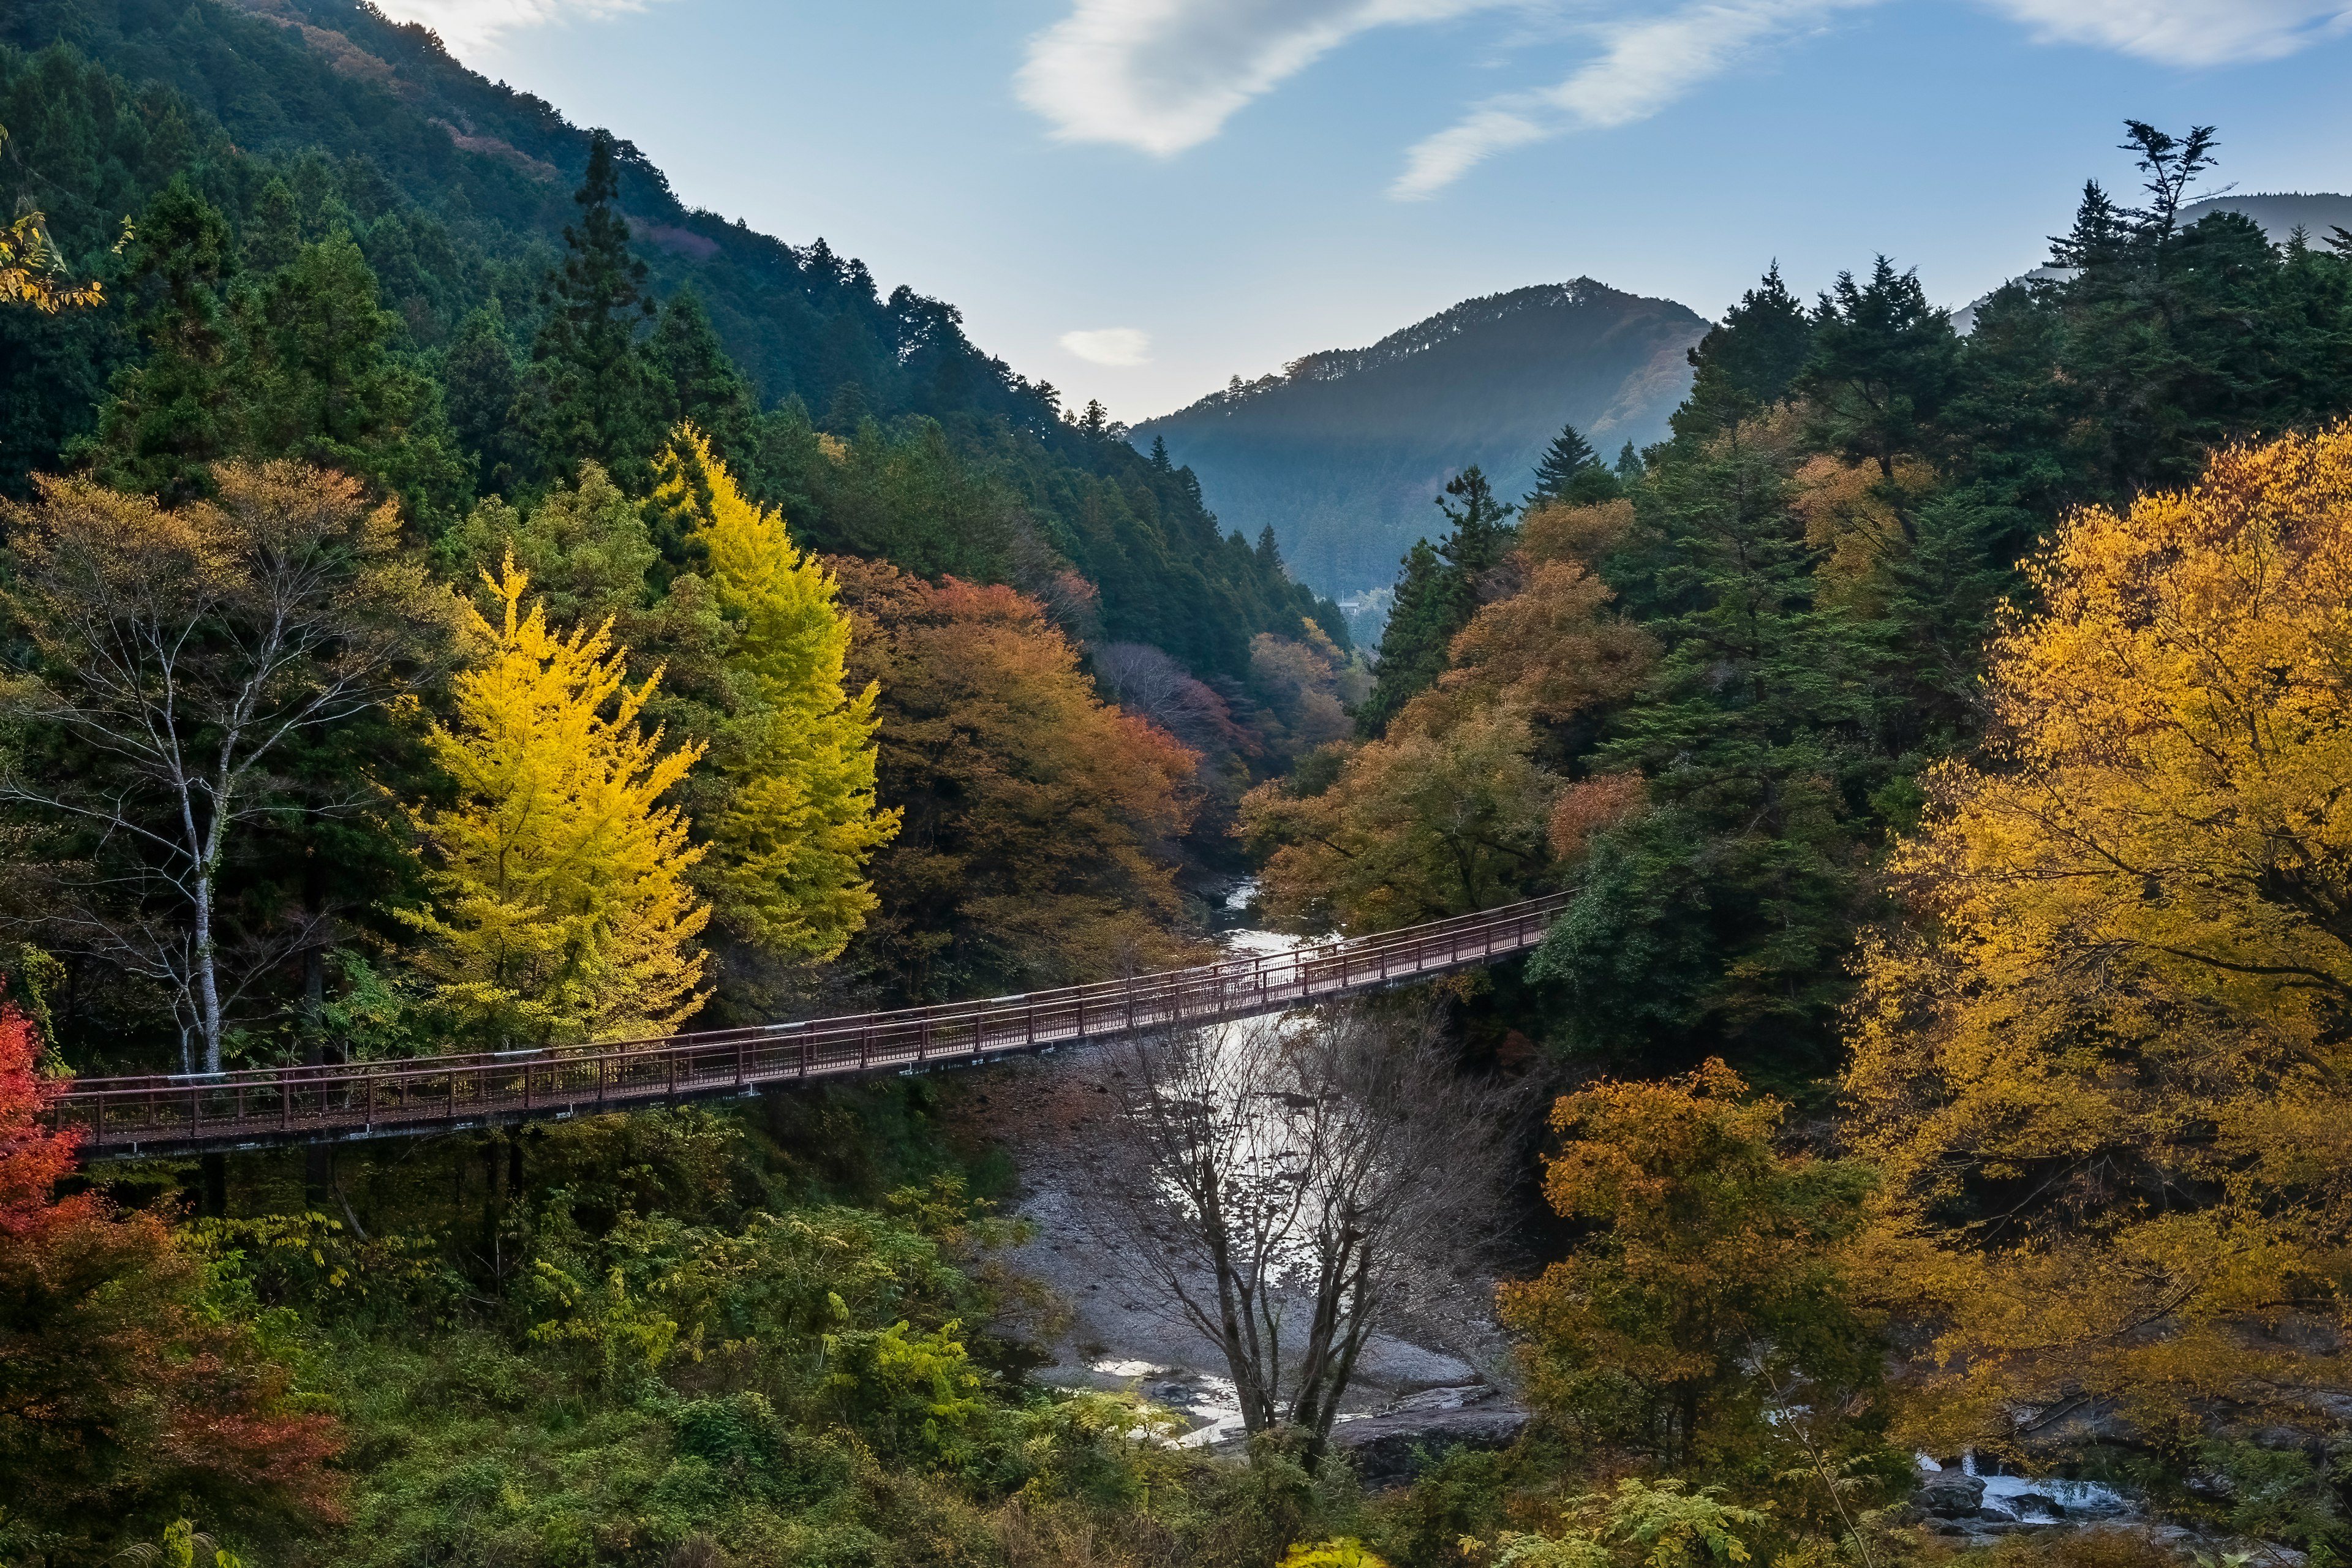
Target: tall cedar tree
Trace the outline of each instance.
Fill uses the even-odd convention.
[[[210,464],[243,449],[242,412],[232,385],[239,336],[231,319],[229,286],[237,264],[228,224],[183,178],[175,177],[142,211],[129,264],[142,310],[140,334],[148,347],[144,362],[117,373],[95,432],[72,455],[89,458],[100,480],[122,490],[156,496],[167,505],[211,493]]]
[[[1482,580],[1505,560],[1514,538],[1508,521],[1514,509],[1497,500],[1483,471],[1475,465],[1449,481],[1435,503],[1454,529],[1434,550],[1423,540],[1406,555],[1381,647],[1373,689],[1357,712],[1360,734],[1379,736],[1413,696],[1433,685],[1444,668],[1452,638],[1468,625],[1480,602]]]
[[[1756,1070],[1816,1074],[1829,1060],[1864,854],[1852,824],[1862,793],[1875,786],[1870,642],[1846,612],[1815,603],[1814,552],[1788,500],[1795,421],[1788,416],[1742,426],[1655,468],[1637,496],[1638,530],[1611,559],[1611,582],[1643,615],[1664,653],[1648,685],[1591,761],[1601,771],[1636,771],[1646,780],[1643,810],[1593,838],[1573,902],[1530,965],[1531,976],[1563,986],[1573,1004],[1572,1035],[1586,1049],[1668,1061],[1722,1055],[1756,1064]]]
[[[1671,418],[1672,428],[1678,440],[1705,440],[1785,398],[1811,355],[1811,323],[1801,302],[1786,288],[1776,261],[1764,276],[1687,354],[1695,374],[1691,393]]]
[[[666,437],[662,390],[640,337],[656,307],[646,289],[646,265],[630,253],[626,221],[619,210],[616,146],[609,132],[593,132],[585,176],[574,197],[580,216],[563,230],[567,254],[561,267],[550,274],[541,294],[545,321],[534,341],[523,405],[541,477],[570,480],[584,460],[597,461],[628,493],[641,495],[652,487],[652,459]]]

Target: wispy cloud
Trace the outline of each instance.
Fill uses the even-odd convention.
[[[643,11],[652,0],[379,0],[379,8],[396,20],[419,22],[434,29],[449,47],[458,51],[492,43],[505,34],[575,18],[595,20]]]
[[[1377,27],[1433,23],[1498,8],[1550,14],[1593,45],[1591,56],[1556,86],[1500,95],[1469,105],[1454,123],[1412,146],[1389,194],[1405,201],[1432,196],[1496,153],[1576,132],[1614,128],[1646,119],[1762,53],[1882,0],[1690,0],[1678,8],[1652,0],[1074,0],[1068,16],[1034,38],[1016,83],[1021,98],[1065,140],[1114,143],[1168,157],[1214,137],[1234,112],[1350,38]],[[2199,67],[2276,58],[2352,31],[2352,0],[1978,0],[1987,8],[2023,25],[2036,42],[2085,45],[2174,66]],[[508,5],[552,5],[559,0],[500,0]],[[1560,28],[1530,33],[1557,41]],[[455,6],[464,0],[411,0]]]
[[[1144,331],[1122,327],[1064,332],[1058,340],[1059,345],[1076,357],[1097,365],[1118,368],[1139,366],[1150,363],[1150,339]]]
[[[2352,9],[2340,3],[2316,3],[2313,0],[1990,0],[1995,9],[2028,25],[2042,41],[2088,44],[2168,64],[2187,67],[2278,58],[2352,29]]]
[[[1015,84],[1022,101],[1053,124],[1060,140],[1122,144],[1163,157],[1213,138],[1231,115],[1347,39],[1376,27],[1439,21],[1479,10],[1526,5],[1528,0],[1076,0],[1070,15],[1034,38]]]
[[[1602,23],[1594,29],[1602,43],[1599,54],[1559,85],[1539,91],[1505,95],[1475,107],[1459,121],[1409,149],[1404,168],[1389,194],[1405,201],[1430,196],[1496,153],[1580,129],[1608,129],[1644,120],[1766,45],[1821,25],[1835,11],[1873,4],[1876,0],[1708,0],[1662,17]]]

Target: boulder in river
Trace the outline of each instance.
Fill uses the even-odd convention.
[[[1530,1412],[1482,1385],[1433,1388],[1398,1401],[1368,1416],[1340,1422],[1331,1430],[1331,1447],[1350,1456],[1364,1484],[1376,1489],[1409,1482],[1423,1466],[1423,1456],[1432,1460],[1455,1446],[1487,1450],[1505,1448],[1517,1439],[1530,1419]]]

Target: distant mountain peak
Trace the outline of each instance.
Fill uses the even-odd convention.
[[[1166,418],[1176,418],[1195,412],[1226,412],[1282,387],[1312,382],[1332,382],[1363,374],[1443,348],[1473,331],[1503,323],[1527,312],[1570,309],[1618,301],[1660,304],[1681,310],[1673,301],[1651,300],[1617,290],[1585,276],[1564,282],[1535,285],[1466,300],[1359,349],[1317,351],[1286,363],[1280,371],[1246,382],[1236,374],[1226,387],[1209,394]]]
[[[1637,296],[1581,277],[1468,299],[1360,348],[1321,351],[1290,362],[1279,373],[1231,384],[1177,412],[1136,426],[1138,440],[1165,439],[1173,460],[1192,467],[1223,523],[1252,536],[1270,525],[1292,569],[1323,592],[1339,595],[1386,584],[1403,549],[1440,522],[1429,504],[1452,475],[1473,463],[1484,467],[1507,496],[1527,488],[1537,457],[1568,422],[1606,449],[1658,440],[1689,382],[1685,352],[1706,331],[1706,321],[1675,301]]]

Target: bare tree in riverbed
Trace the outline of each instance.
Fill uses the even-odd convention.
[[[1414,1277],[1441,1278],[1487,1234],[1516,1142],[1511,1125],[1521,1096],[1512,1088],[1462,1075],[1433,1017],[1364,1007],[1334,1007],[1300,1019],[1266,1019],[1140,1039],[1119,1052],[1112,1082],[1121,1112],[1108,1131],[1103,1212],[1184,1318],[1223,1351],[1250,1433],[1289,1424],[1302,1432],[1308,1466],[1318,1465],[1365,1342]]]

